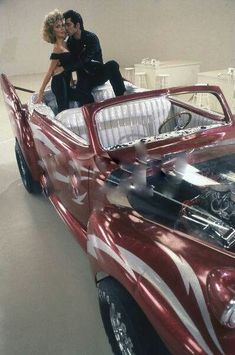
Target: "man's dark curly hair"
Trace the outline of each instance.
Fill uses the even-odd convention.
[[[73,10],[69,10],[63,13],[63,18],[64,16],[65,20],[69,18],[71,19],[71,20],[74,24],[75,26],[78,22],[80,25],[81,30],[84,30],[83,20],[81,15],[77,12]]]

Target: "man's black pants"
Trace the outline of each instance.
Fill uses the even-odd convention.
[[[112,60],[104,64],[101,64],[94,69],[93,71],[85,70],[80,71],[77,73],[78,77],[77,85],[75,91],[71,91],[71,99],[75,99],[75,100],[79,101],[79,105],[82,106],[89,103],[94,102],[94,99],[91,93],[92,89],[97,86],[104,84],[108,79],[113,87],[114,92],[116,96],[120,96],[124,94],[125,88],[121,74],[119,70],[119,65],[116,61]]]

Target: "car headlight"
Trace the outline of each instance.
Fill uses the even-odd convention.
[[[228,268],[224,267],[226,268],[221,268],[212,270],[209,274],[207,278],[207,291],[211,310],[220,323],[225,326],[231,328],[235,328],[235,268]]]
[[[234,298],[230,300],[230,301],[225,308],[224,312],[223,312],[220,320],[221,324],[225,325],[226,326],[231,328],[235,328],[235,298]]]

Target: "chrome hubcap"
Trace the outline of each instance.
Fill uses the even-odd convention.
[[[128,336],[126,326],[122,321],[121,318],[121,313],[116,311],[115,306],[112,302],[110,305],[110,318],[114,334],[117,342],[121,351],[122,355],[134,355],[133,344],[131,340]]]

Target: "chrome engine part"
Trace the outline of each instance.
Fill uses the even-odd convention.
[[[215,187],[208,188],[203,194],[201,194],[190,201],[190,204],[186,204],[182,209],[180,216],[180,224],[183,228],[189,230],[201,238],[214,242],[227,249],[232,249],[235,244],[235,209],[234,194],[229,187],[229,185],[222,184]]]

